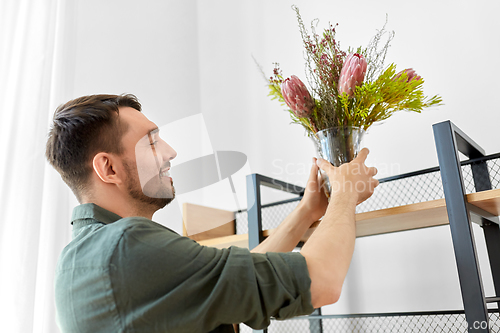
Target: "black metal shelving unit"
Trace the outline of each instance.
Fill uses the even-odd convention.
[[[487,303],[496,303],[500,309],[500,230],[498,217],[492,215],[467,203],[466,194],[500,187],[500,154],[485,156],[484,150],[450,121],[446,121],[433,125],[435,141],[439,163],[439,167],[427,169],[379,180],[380,184],[375,194],[368,200],[357,207],[357,212],[369,211],[437,199],[445,198],[463,302],[464,310],[402,313],[387,313],[340,315],[321,315],[320,308],[310,316],[291,319],[283,322],[275,321],[263,332],[308,332],[314,333],[341,332],[500,332],[499,309],[487,309]],[[295,206],[304,194],[304,188],[258,174],[247,175],[248,211],[235,212],[238,233],[248,233],[250,249],[258,245],[263,239],[262,231],[275,227]],[[483,228],[496,295],[491,297],[485,297],[471,223],[472,219]],[[265,205],[261,203],[261,186],[269,187],[297,195],[294,199],[280,201]],[[280,330],[280,324],[295,322],[297,330],[293,331],[287,326],[286,330]],[[459,158],[459,151],[469,159],[461,162]]]

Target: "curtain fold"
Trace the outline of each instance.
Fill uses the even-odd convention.
[[[72,62],[55,60],[65,57],[60,53],[66,53],[70,58],[72,54],[61,46],[61,39],[67,39],[73,30],[64,30],[72,20],[70,8],[74,7],[73,1],[51,0],[2,0],[0,6],[0,155],[0,238],[0,326],[7,332],[56,332],[53,281],[55,265],[61,249],[69,241],[69,222],[70,208],[74,203],[72,195],[56,173],[45,160],[44,154],[48,128],[55,106],[71,94],[70,87],[61,88],[61,82],[67,83],[66,73],[61,66],[70,66]]]

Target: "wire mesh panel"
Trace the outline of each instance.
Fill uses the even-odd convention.
[[[466,333],[469,326],[473,326],[473,328],[484,328],[489,324],[490,331],[496,333],[500,332],[500,321],[498,310],[493,310],[489,315],[489,323],[466,323],[464,311],[450,311],[410,313],[392,314],[394,313],[378,314],[336,315],[312,316],[295,318],[283,321],[272,320],[271,324],[268,328],[268,333],[326,333],[330,332],[341,333],[394,333],[441,332]],[[252,329],[244,325],[240,325],[240,332],[252,332]]]
[[[499,188],[500,186],[500,159],[492,159],[487,161],[488,169],[488,170],[492,184],[492,188]]]
[[[263,206],[261,210],[262,218],[262,229],[265,230],[275,228],[292,212],[299,203],[300,197],[296,198],[298,199],[287,200],[280,204],[268,206]],[[248,233],[248,217],[246,211],[236,212],[236,234],[244,234]]]
[[[373,195],[369,199],[357,206],[356,212],[359,213],[394,207],[421,202],[444,198],[444,195],[441,178],[439,171],[435,171],[419,175],[386,181],[382,181],[376,189]]]

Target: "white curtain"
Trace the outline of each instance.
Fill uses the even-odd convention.
[[[53,282],[55,266],[59,253],[70,238],[70,207],[74,205],[74,198],[55,171],[46,163],[44,155],[48,127],[54,108],[72,92],[67,80],[72,67],[70,54],[73,50],[71,40],[73,32],[73,1],[55,0],[1,0],[0,5],[0,223],[0,332],[58,332],[55,320]]]

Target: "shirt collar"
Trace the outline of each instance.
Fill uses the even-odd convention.
[[[99,206],[95,204],[91,203],[87,203],[78,206],[74,208],[72,215],[71,224],[78,220],[92,219],[107,224],[112,223],[122,218],[122,217]]]

